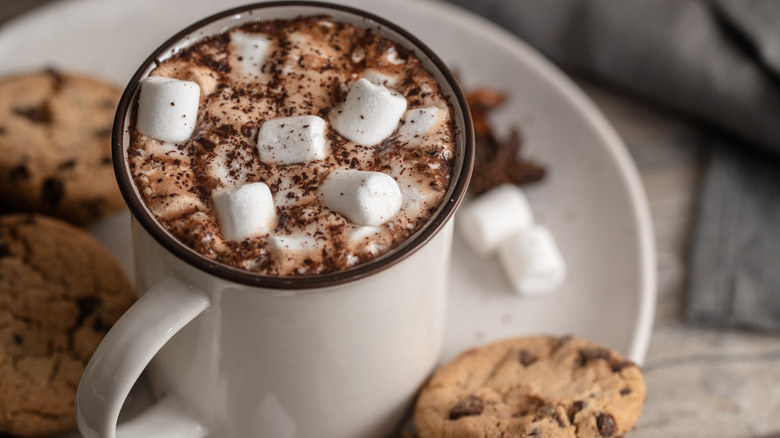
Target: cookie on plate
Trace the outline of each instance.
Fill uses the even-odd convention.
[[[107,214],[126,208],[114,178],[110,148],[111,128],[121,91],[114,86],[93,78],[47,70],[47,71],[16,75],[0,79],[0,202],[5,210],[42,213],[62,218],[76,224],[84,225]]]
[[[117,262],[93,237],[81,229],[60,220],[32,214],[0,215],[0,435],[39,436],[61,433],[75,427],[74,403],[76,390],[87,362],[107,331],[135,300],[135,294]]]
[[[580,338],[538,336],[510,339],[489,344],[465,352],[438,370],[419,395],[415,409],[415,427],[420,438],[496,437],[620,437],[633,428],[640,416],[645,397],[645,386],[640,368],[614,351]]]

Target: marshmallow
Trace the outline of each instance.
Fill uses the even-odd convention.
[[[566,266],[557,245],[550,232],[543,226],[536,225],[530,228],[507,237],[499,244],[498,249],[499,258],[506,274],[514,290],[523,296],[541,296],[551,293],[562,284],[566,276]]]
[[[142,80],[138,103],[137,130],[146,136],[165,142],[183,142],[190,138],[195,128],[200,96],[200,88],[197,83],[159,76],[151,76]]]
[[[461,236],[473,251],[479,255],[485,256],[493,252],[499,243],[510,235],[531,227],[533,223],[533,215],[529,204],[522,190],[517,186],[510,184],[505,184],[492,189],[474,199],[460,210],[456,220],[457,225]]]
[[[404,117],[404,123],[399,130],[400,134],[410,139],[421,137],[432,131],[434,127],[440,123],[442,116],[442,111],[436,107],[426,107],[424,108],[417,108],[407,111]]]
[[[362,73],[362,77],[366,79],[372,83],[376,85],[386,86],[394,86],[398,81],[393,77],[389,76],[382,72],[375,70],[371,69],[367,69]]]
[[[250,75],[258,75],[261,71],[271,45],[271,41],[265,35],[255,33],[251,34],[239,31],[235,31],[230,34],[230,49],[244,73]]]
[[[266,234],[274,229],[276,222],[276,214],[271,191],[266,184],[258,182],[246,184],[236,189],[229,189],[214,193],[212,197],[223,236],[228,240],[240,241],[250,237]]]
[[[319,246],[315,238],[307,235],[274,235],[269,238],[269,249],[275,253],[298,253],[308,251]]]
[[[258,134],[257,147],[261,161],[268,163],[283,164],[293,164],[324,159],[327,155],[326,147],[325,132],[327,125],[324,119],[314,115],[270,119],[263,123]]]
[[[373,226],[378,226],[388,221],[399,211],[402,203],[402,196],[397,183],[391,176],[380,172],[362,171],[347,169],[339,169],[331,172],[320,185],[319,192],[320,197],[328,208],[341,214],[353,223],[360,225]]]
[[[407,103],[405,98],[399,94],[381,85],[377,85],[365,78],[359,78],[348,92],[345,102],[335,110],[331,112],[331,122],[335,130],[349,140],[361,145],[370,146],[375,145],[391,135],[395,130],[406,109]]]

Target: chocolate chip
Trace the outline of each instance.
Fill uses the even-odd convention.
[[[0,135],[4,135],[7,131],[5,127],[4,126],[0,126]]]
[[[195,185],[189,189],[189,192],[198,195],[199,199],[204,203],[208,202],[211,196],[212,190],[208,187],[201,185]]]
[[[107,332],[110,330],[111,326],[103,321],[102,318],[98,317],[94,320],[92,327],[93,331],[98,332]]]
[[[563,336],[558,338],[552,338],[551,341],[551,345],[553,355],[555,353],[572,339],[572,336],[568,335],[567,336]]]
[[[3,241],[0,241],[0,259],[6,257],[11,256],[11,252],[7,242]]]
[[[57,168],[58,171],[62,171],[70,169],[74,167],[76,163],[76,159],[72,159],[63,162],[58,165]]]
[[[21,108],[15,108],[14,111],[15,114],[26,118],[32,122],[35,123],[47,124],[52,122],[52,116],[48,105],[45,103],[37,107]]]
[[[480,415],[484,408],[484,403],[482,399],[473,395],[469,395],[455,404],[449,411],[449,420],[455,420],[465,416],[471,416]]]
[[[636,366],[633,362],[629,361],[622,361],[612,364],[612,371],[615,372],[619,372],[623,369],[627,367]]]
[[[541,435],[541,430],[538,428],[534,428],[529,432],[527,436],[532,437],[542,436]]]
[[[584,366],[588,362],[601,359],[609,361],[611,358],[611,352],[608,350],[600,348],[584,348],[579,351],[579,355],[578,362],[580,366]]]
[[[596,422],[599,433],[602,437],[610,437],[614,435],[616,427],[614,419],[610,414],[604,413],[599,413],[596,418]]]
[[[587,406],[587,402],[583,401],[575,401],[567,410],[567,414],[569,418],[570,423],[574,423],[575,416]]]
[[[19,181],[29,179],[30,175],[29,169],[24,165],[19,165],[10,170],[9,176],[12,181]]]
[[[59,92],[64,84],[65,80],[60,72],[52,68],[45,69],[45,71],[51,78],[53,82],[53,87],[55,92]]]
[[[536,362],[537,358],[530,352],[527,350],[523,349],[518,352],[518,359],[521,364],[525,367],[526,367]]]
[[[24,339],[21,335],[17,333],[13,333],[12,338],[13,338],[13,342],[17,345],[20,346],[24,345]]]
[[[99,308],[102,304],[100,300],[94,297],[85,297],[77,300],[76,303],[79,310],[79,320],[83,320],[87,317],[95,313]]]
[[[100,199],[91,199],[83,202],[84,209],[87,213],[89,217],[96,218],[100,217],[103,215],[105,208],[105,204],[104,200]]]
[[[546,405],[539,408],[537,412],[537,416],[535,418],[537,421],[543,417],[550,417],[556,421],[560,428],[564,428],[567,426],[566,422],[561,416],[556,407],[552,405]]]
[[[57,207],[62,201],[64,197],[64,184],[60,180],[53,178],[47,178],[44,182],[42,188],[42,199],[47,205],[53,208]]]
[[[100,162],[101,165],[108,165],[112,164],[112,157],[110,156],[106,156],[102,158]]]
[[[623,396],[630,395],[633,391],[630,387],[626,387],[620,390],[620,394]]]
[[[106,127],[98,129],[94,131],[93,130],[93,135],[95,138],[99,138],[110,137],[112,133],[112,127],[108,126],[110,127]]]

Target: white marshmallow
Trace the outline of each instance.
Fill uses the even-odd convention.
[[[361,145],[370,146],[375,145],[391,135],[395,130],[406,109],[407,103],[403,96],[383,86],[375,84],[365,78],[359,78],[348,92],[345,102],[331,112],[331,122],[334,129],[347,139]]]
[[[315,238],[307,235],[272,235],[269,240],[269,249],[275,253],[298,253],[308,251],[319,246]]]
[[[457,226],[461,236],[475,253],[482,256],[488,255],[494,251],[499,243],[510,235],[531,227],[533,223],[533,214],[526,197],[520,188],[512,184],[504,184],[482,194],[461,208],[456,219]]]
[[[407,111],[404,117],[404,123],[399,130],[399,134],[405,136],[409,139],[413,139],[424,136],[430,132],[441,123],[442,111],[436,107],[426,107],[424,108],[417,108]]]
[[[396,85],[397,79],[394,77],[389,76],[382,72],[375,70],[371,69],[367,69],[362,73],[362,77],[368,80],[374,84],[383,86],[388,87],[392,87]]]
[[[138,105],[137,128],[139,132],[149,137],[166,142],[183,142],[190,138],[196,125],[200,94],[200,88],[198,83],[159,76],[152,76],[142,79]]]
[[[499,258],[509,281],[516,292],[523,296],[540,296],[548,294],[557,289],[565,281],[567,268],[558,247],[552,235],[545,227],[537,225],[512,235],[502,240],[498,247]]]
[[[319,194],[325,205],[329,208],[343,215],[354,224],[372,226],[378,226],[388,221],[399,211],[402,203],[402,196],[397,183],[391,176],[380,172],[362,171],[347,169],[339,169],[331,172],[320,185]]]
[[[263,123],[258,134],[257,147],[261,161],[268,163],[283,164],[292,164],[320,160],[327,157],[325,134],[327,125],[324,119],[313,115],[271,119]]]
[[[276,214],[271,191],[266,184],[258,182],[246,184],[236,189],[232,189],[215,192],[212,197],[223,236],[228,240],[240,241],[250,237],[266,234],[274,229],[276,222]]]
[[[230,34],[231,41],[229,47],[239,65],[245,74],[250,75],[259,75],[266,58],[271,45],[271,41],[265,35],[256,33],[251,34],[239,31],[235,31]]]

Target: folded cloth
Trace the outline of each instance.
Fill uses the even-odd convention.
[[[449,0],[502,25],[567,69],[586,74],[709,125],[708,134],[711,148],[691,244],[687,320],[712,325],[780,331],[780,150],[780,0]]]
[[[735,148],[734,143],[712,138],[710,159],[701,193],[703,199],[693,237],[690,285],[686,315],[691,322],[717,326],[726,326],[780,332],[780,225],[780,162],[764,153]]]

